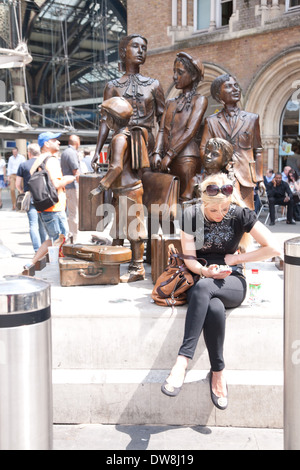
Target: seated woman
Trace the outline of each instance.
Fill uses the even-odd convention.
[[[210,379],[211,397],[214,405],[220,409],[227,409],[227,386],[224,372],[225,366],[223,354],[223,348],[225,332],[225,309],[238,307],[245,300],[247,285],[242,267],[242,263],[261,261],[281,254],[270,230],[258,221],[255,212],[246,207],[238,198],[231,181],[225,173],[219,173],[208,177],[201,184],[201,203],[192,205],[185,210],[181,236],[183,254],[205,259],[208,263],[205,267],[194,259],[184,261],[187,267],[200,278],[188,292],[188,307],[185,324],[184,338],[175,364],[168,378],[162,386],[162,393],[172,397],[178,395],[183,384],[189,360],[193,358],[201,332],[203,331],[211,366]],[[239,245],[246,249],[252,238],[261,246],[256,250],[242,253],[237,251]]]

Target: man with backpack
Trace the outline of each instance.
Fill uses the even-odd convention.
[[[49,132],[43,132],[38,137],[38,143],[41,149],[41,157],[43,160],[39,168],[44,168],[48,173],[52,184],[57,192],[57,197],[58,201],[48,208],[40,211],[40,215],[50,240],[54,242],[58,239],[61,234],[67,237],[69,233],[69,228],[66,215],[66,201],[65,186],[75,181],[77,178],[72,175],[63,176],[59,160],[57,159],[56,154],[58,154],[60,147],[60,143],[58,138],[62,134]]]
[[[60,162],[63,175],[70,175],[75,176],[80,175],[79,167],[80,167],[78,152],[78,148],[80,147],[80,138],[75,135],[70,135],[68,143],[68,147],[62,152],[61,157],[61,162]],[[67,185],[65,189],[66,193],[67,207],[68,224],[73,237],[73,242],[76,243],[78,232],[78,208],[79,188],[77,183],[73,182],[73,183]]]
[[[40,155],[40,148],[38,144],[32,143],[27,147],[28,160],[20,164],[17,172],[16,185],[17,190],[21,193],[29,191],[28,182],[31,176],[30,171],[33,166],[35,161]],[[31,200],[29,209],[27,213],[29,224],[29,231],[34,251],[37,252],[42,243],[46,240],[47,236],[45,231],[44,226],[34,205],[32,200]]]

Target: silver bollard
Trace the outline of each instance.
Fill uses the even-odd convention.
[[[24,276],[6,276],[0,280],[0,450],[52,450],[53,444],[52,375],[51,319],[50,302],[50,285],[44,281]]]
[[[285,450],[300,450],[300,402],[299,398],[300,384],[300,315],[299,311],[300,301],[300,236],[285,242],[284,257],[285,264],[284,267],[284,446]]]

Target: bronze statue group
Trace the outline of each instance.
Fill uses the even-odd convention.
[[[223,353],[225,331],[226,309],[239,306],[245,299],[247,288],[243,267],[244,263],[266,260],[281,253],[268,229],[258,221],[254,209],[254,187],[264,191],[262,147],[258,115],[241,110],[238,106],[242,93],[235,77],[228,74],[221,75],[214,80],[211,86],[211,96],[223,106],[222,110],[206,119],[201,129],[208,103],[207,98],[197,92],[199,82],[204,78],[204,68],[201,60],[181,51],[175,56],[173,72],[174,87],[179,91],[178,96],[165,102],[163,91],[158,79],[142,76],[139,67],[145,63],[147,51],[147,39],[138,34],[133,34],[122,39],[120,43],[120,56],[123,74],[120,78],[108,82],[105,88],[101,108],[101,121],[93,165],[96,172],[98,156],[111,130],[112,134],[109,151],[109,167],[99,186],[90,192],[89,199],[111,187],[113,194],[113,201],[117,214],[121,213],[124,202],[127,212],[126,223],[121,223],[117,216],[114,221],[114,235],[113,244],[121,244],[126,235],[131,245],[132,257],[127,274],[123,277],[122,282],[132,282],[146,279],[143,262],[144,244],[147,238],[143,201],[147,193],[154,194],[159,198],[161,185],[155,175],[162,174],[176,176],[180,183],[179,204],[184,205],[190,201],[197,201],[184,210],[185,217],[181,227],[181,240],[182,252],[191,258],[184,263],[197,280],[188,293],[188,305],[183,339],[174,366],[161,389],[164,394],[171,397],[177,396],[183,385],[188,364],[193,357],[200,335],[203,331],[211,365],[209,379],[212,403],[222,411],[228,406],[228,391]],[[252,239],[256,240],[258,248],[246,251]],[[135,218],[136,230],[130,233],[129,226]],[[133,215],[132,206],[139,207],[139,211]],[[206,265],[201,264],[196,258],[206,259]],[[153,174],[151,179],[144,177],[149,171]],[[159,129],[155,138],[155,126],[157,122]],[[201,237],[202,244],[196,243]],[[152,237],[148,234],[148,244]]]

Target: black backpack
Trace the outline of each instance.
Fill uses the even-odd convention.
[[[46,157],[44,160],[34,171],[28,182],[28,186],[32,196],[33,203],[37,211],[41,212],[51,207],[56,204],[59,200],[57,190],[53,184],[51,180],[50,176],[46,168],[46,163],[49,157]],[[41,168],[41,170],[38,169]]]

